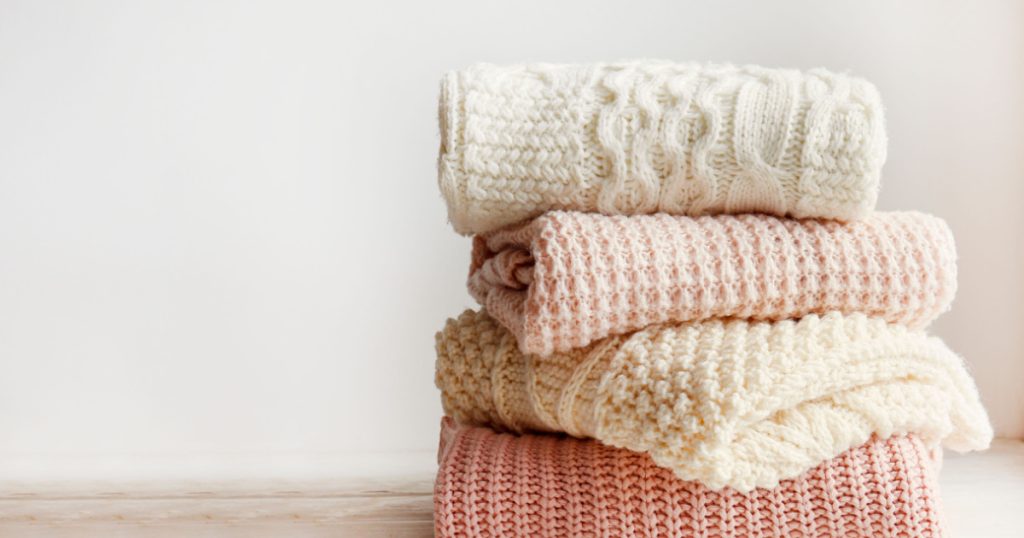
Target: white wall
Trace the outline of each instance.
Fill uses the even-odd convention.
[[[883,178],[882,209],[917,208],[948,218],[959,240],[962,285],[954,308],[934,328],[969,360],[1000,434],[1024,436],[1024,406],[1018,396],[1024,372],[1024,53],[1024,8],[1016,2],[502,2],[411,2],[400,4],[321,2],[3,2],[0,6],[0,450],[10,452],[97,453],[235,451],[421,450],[434,447],[440,407],[432,381],[434,330],[471,303],[463,288],[469,242],[450,231],[435,183],[437,87],[441,72],[477,61],[574,61],[650,57],[850,70],[877,83],[887,104],[891,154]]]

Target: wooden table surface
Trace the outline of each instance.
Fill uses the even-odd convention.
[[[250,478],[218,467],[220,476],[204,479],[202,466],[181,473],[186,479],[173,479],[174,466],[165,467],[160,476],[121,481],[87,480],[89,469],[76,473],[83,476],[69,480],[57,475],[41,480],[30,479],[31,465],[16,468],[9,460],[0,469],[16,479],[0,481],[0,536],[35,537],[81,536],[126,537],[190,536],[389,537],[432,537],[430,492],[434,469],[432,453],[415,453],[391,456],[376,456],[369,461],[329,459],[304,467],[292,477]],[[944,507],[950,526],[950,536],[970,538],[1024,537],[1024,441],[998,440],[988,452],[965,455],[947,454],[941,476]],[[52,474],[62,472],[59,465],[48,470]],[[252,469],[250,461],[243,468]]]

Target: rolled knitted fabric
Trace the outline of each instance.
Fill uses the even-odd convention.
[[[948,308],[956,291],[956,252],[952,234],[942,219],[915,212],[877,212],[860,221],[842,223],[835,221],[780,219],[763,215],[721,215],[695,218],[663,215],[623,217],[571,212],[552,212],[526,223],[475,237],[468,286],[471,295],[517,337],[522,352],[544,354],[584,346],[605,336],[628,332],[658,323],[720,317],[778,320],[831,311],[861,313],[920,329]]]
[[[566,537],[641,538],[796,537],[819,538],[939,538],[942,534],[937,478],[942,453],[913,435],[874,439],[773,488],[741,493],[734,490],[712,491],[698,483],[680,480],[644,455],[602,445],[598,442],[544,435],[511,436],[482,428],[459,426],[447,418],[442,423],[438,473],[434,493],[435,536],[439,538],[474,538],[484,536],[511,538],[562,538]]]
[[[781,216],[852,219],[864,217],[876,204],[881,169],[886,157],[886,138],[882,105],[877,90],[864,80],[819,69],[806,72],[758,67],[643,61],[612,64],[477,66],[449,73],[443,78],[440,102],[441,146],[439,160],[439,182],[453,227],[462,234],[482,233],[556,209],[565,209],[623,215],[660,212],[689,215],[759,212]]]
[[[523,355],[511,334],[484,312],[467,311],[437,334],[436,380],[446,414],[463,423],[516,431],[562,432],[639,452],[649,453],[656,464],[669,468],[682,480],[696,480],[713,489],[772,487],[876,436],[886,437],[907,432],[960,451],[987,448],[993,433],[973,382],[959,358],[938,339],[859,314],[808,316],[798,321],[756,322],[720,319],[651,327],[627,336],[609,337],[590,346],[547,356]]]

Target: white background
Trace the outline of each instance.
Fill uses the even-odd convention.
[[[332,2],[1,2],[0,7],[0,449],[6,453],[104,455],[428,450],[435,446],[440,407],[433,383],[433,333],[472,302],[463,288],[470,241],[451,232],[435,182],[437,88],[441,72],[477,62],[588,61],[646,57],[847,70],[876,82],[887,105],[890,151],[883,177],[881,209],[921,209],[947,218],[957,237],[961,260],[960,290],[953,310],[933,326],[970,364],[1000,435],[1024,436],[1024,238],[1024,4],[1012,2],[464,2],[354,3]]]

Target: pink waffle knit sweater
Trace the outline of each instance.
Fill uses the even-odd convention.
[[[910,435],[881,440],[874,439],[773,488],[740,493],[733,490],[711,491],[698,483],[680,480],[644,455],[590,441],[547,435],[509,435],[478,427],[460,426],[447,417],[442,423],[438,473],[435,488],[435,536],[442,538],[556,538],[589,537],[624,538],[827,537],[864,538],[903,537],[926,538],[942,536],[936,479],[942,453]]]
[[[915,212],[877,212],[858,222],[781,219],[756,214],[690,217],[661,214],[626,217],[554,211],[528,222],[475,237],[468,286],[471,295],[516,336],[521,351],[543,355],[581,347],[603,337],[637,330],[652,324],[720,317],[778,320],[831,311],[862,314],[921,329],[950,306],[956,287],[956,254],[952,234],[942,219]]]

